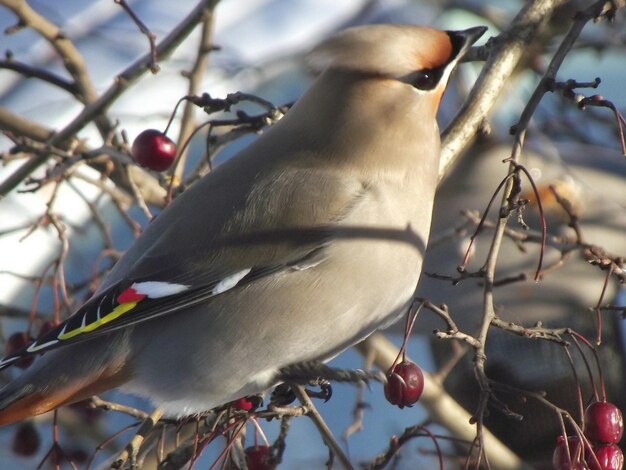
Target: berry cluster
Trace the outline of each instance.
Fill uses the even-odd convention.
[[[556,470],[622,470],[624,461],[623,453],[617,444],[621,439],[624,428],[622,415],[619,409],[611,403],[604,401],[598,401],[589,405],[585,411],[584,422],[584,434],[589,443],[585,442],[578,436],[571,436],[566,440],[564,436],[559,436],[553,456],[553,465]]]

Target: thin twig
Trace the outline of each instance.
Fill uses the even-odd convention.
[[[54,24],[31,8],[25,0],[0,0],[0,3],[9,9],[18,17],[20,22],[40,34],[55,50],[62,59],[63,65],[73,79],[77,92],[75,96],[87,106],[97,100],[97,94],[83,57],[70,39]],[[112,127],[102,112],[93,117],[101,134],[104,138],[109,135]]]
[[[347,456],[321,416],[315,407],[313,403],[307,394],[306,389],[301,385],[293,385],[292,388],[298,399],[308,410],[307,416],[311,418],[329,449],[339,461],[339,462],[344,469],[351,469],[353,468]]]
[[[0,106],[0,127],[5,132],[9,132],[13,134],[37,141],[38,142],[43,142],[49,140],[54,134],[53,130],[37,124],[32,121],[10,111],[4,107]],[[71,142],[68,142],[65,147],[70,147]]]
[[[128,462],[132,468],[134,465],[140,447],[144,440],[152,431],[161,417],[163,416],[164,410],[160,408],[156,408],[143,422],[139,429],[125,448],[124,450],[112,464],[110,469],[121,469]]]
[[[148,53],[129,66],[115,79],[113,84],[96,100],[87,106],[65,127],[49,139],[46,144],[51,147],[58,146],[73,137],[96,117],[101,114],[134,83],[146,72],[146,65],[151,60]],[[158,59],[162,60],[170,55],[176,48],[190,33],[199,21],[204,18],[205,10],[214,8],[219,0],[202,0],[170,34],[161,41],[157,47]],[[29,159],[10,175],[0,183],[0,200],[10,191],[20,184],[27,177],[48,159],[47,153],[42,153]],[[0,0],[0,2],[23,3],[18,0]]]
[[[442,143],[439,175],[441,180],[453,166],[464,150],[474,138],[483,121],[490,113],[508,83],[509,78],[543,23],[550,18],[555,10],[567,0],[536,0],[527,3],[518,14],[507,29],[496,39],[492,41],[489,58],[484,65],[477,81],[460,111],[442,134]]]
[[[102,399],[97,396],[93,396],[86,402],[86,406],[90,408],[97,409],[101,409],[107,411],[114,411],[119,412],[143,421],[147,419],[150,415],[147,413],[136,408],[114,402],[108,401]]]
[[[150,51],[150,59],[149,68],[152,73],[157,73],[160,69],[157,63],[156,36],[141,20],[126,1],[127,0],[114,0],[114,2],[121,6],[128,15],[129,15],[140,31],[143,34],[148,38]]]
[[[75,84],[78,89],[78,96],[86,103],[94,101],[97,95],[88,73],[86,65],[80,53],[69,38],[55,25],[46,18],[35,11],[23,0],[0,0],[0,4],[11,10],[19,19],[24,24],[38,33],[49,42],[63,60],[63,64],[74,80]]]
[[[208,8],[202,21],[202,30],[195,61],[191,69],[185,74],[189,82],[187,95],[197,95],[201,90],[202,81],[206,70],[208,66],[209,54],[214,48],[212,47],[213,25],[213,11]],[[193,117],[196,107],[191,101],[185,101],[180,129],[177,141],[177,148],[184,152],[183,148],[192,135],[195,125]],[[175,176],[180,180],[182,180],[186,156],[186,152],[180,154],[178,158]]]
[[[12,57],[4,60],[0,60],[0,68],[14,71],[16,72],[25,78],[35,78],[41,80],[66,91],[73,95],[78,94],[78,89],[74,83],[58,75],[41,68],[35,67],[14,59]]]

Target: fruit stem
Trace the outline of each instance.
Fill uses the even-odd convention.
[[[270,447],[270,444],[267,438],[267,437],[259,424],[257,419],[254,417],[250,417],[250,419],[254,426],[254,444],[256,448],[259,445],[258,440],[258,436],[260,435],[264,445]]]
[[[405,329],[402,344],[398,353],[391,367],[391,369],[397,365],[401,357],[403,362],[406,361],[406,348],[408,339],[415,324],[418,315],[425,304],[424,300],[413,299],[413,300],[408,310],[405,325]],[[413,312],[413,310],[416,305],[417,306]]]
[[[164,135],[167,135],[167,133],[170,127],[177,112],[178,108],[182,102],[188,100],[190,97],[187,95],[178,100],[177,104],[176,104],[174,109],[171,114],[165,129],[163,132]]]

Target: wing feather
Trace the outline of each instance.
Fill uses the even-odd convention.
[[[6,357],[0,361],[0,370],[27,356],[38,355],[57,348],[84,341],[130,326],[162,316],[174,313],[207,301],[230,290],[243,287],[259,280],[283,271],[300,270],[303,264],[311,262],[312,257],[320,258],[314,265],[321,263],[321,249],[317,248],[302,258],[280,265],[254,267],[232,274],[230,279],[217,280],[201,286],[191,286],[168,295],[152,297],[145,296],[141,298],[123,302],[117,300],[134,286],[141,285],[141,282],[125,281],[114,286],[96,297],[92,298],[68,319],[27,346]]]
[[[283,271],[311,269],[323,262],[326,248],[332,241],[336,222],[350,212],[363,195],[363,185],[357,180],[340,179],[327,172],[295,168],[288,174],[266,174],[260,182],[258,174],[254,175],[255,183],[243,181],[236,191],[224,192],[224,178],[216,171],[215,177],[202,180],[176,199],[170,208],[158,215],[125,256],[118,262],[95,295],[64,322],[29,345],[0,361],[0,371],[22,358],[93,338],[158,317],[175,313]],[[180,218],[180,205],[197,204],[199,200],[222,200],[216,210],[221,211],[213,218],[205,215],[188,220]],[[174,253],[171,248],[177,244],[178,249]]]

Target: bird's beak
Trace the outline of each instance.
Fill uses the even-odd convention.
[[[488,28],[483,26],[479,26],[459,31],[446,31],[452,42],[455,51],[454,60],[457,61],[463,57],[471,47],[485,32]]]

